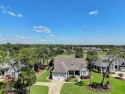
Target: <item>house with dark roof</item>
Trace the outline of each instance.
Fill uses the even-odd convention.
[[[11,59],[9,63],[5,64],[4,65],[0,64],[0,70],[4,72],[4,74],[0,74],[1,77],[7,77],[5,76],[10,75],[12,77],[13,77],[17,79],[19,74],[20,74],[21,67],[22,68],[26,66],[20,62],[17,63],[14,59]]]
[[[83,76],[81,75],[86,76],[90,75],[89,74],[89,71],[87,67],[86,66],[86,61],[82,58],[55,58],[54,61],[54,69],[52,71],[52,79],[55,80],[65,80],[69,77],[68,76],[76,75],[74,76],[78,75],[76,76]]]
[[[110,57],[113,57],[109,55],[107,56],[106,56],[102,58],[100,58],[96,61],[92,62],[94,67],[99,71],[97,72],[104,73],[105,72],[110,63],[109,60],[113,58]],[[110,66],[108,71],[112,73],[113,72],[120,71],[124,71],[125,73],[125,59],[123,58],[114,57],[113,60],[112,64]]]

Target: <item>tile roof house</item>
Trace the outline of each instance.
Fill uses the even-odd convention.
[[[104,73],[109,65],[109,61],[111,58],[111,56],[109,55],[102,58],[100,58],[97,60],[98,61],[92,62],[94,66],[100,73]],[[115,60],[114,60],[109,68],[109,72],[123,71],[125,71],[125,59],[123,58],[114,57]]]
[[[89,73],[89,71],[87,67],[86,66],[86,61],[82,58],[55,58],[54,61],[54,68],[52,72],[52,79],[55,80],[65,80],[69,77],[67,76],[75,75],[82,76],[80,75],[87,76]]]

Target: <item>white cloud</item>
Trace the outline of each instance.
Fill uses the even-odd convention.
[[[19,17],[23,17],[23,15],[21,14],[16,14],[13,12],[7,10],[3,10],[2,12],[8,14],[12,16]]]
[[[94,10],[96,11],[91,11],[90,10],[89,15],[98,15],[98,10]]]
[[[0,8],[4,14],[5,13],[8,14],[12,16],[19,17],[23,17],[23,15],[19,13],[20,14],[17,14],[13,12],[8,10],[10,8],[7,6],[2,6],[4,5],[0,6]]]
[[[51,31],[48,27],[44,26],[33,26],[33,29],[31,30],[38,32],[51,33]]]

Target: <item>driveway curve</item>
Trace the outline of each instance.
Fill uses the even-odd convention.
[[[37,85],[48,86],[49,88],[49,93],[47,94],[60,94],[61,89],[64,83],[64,81],[54,81],[50,82],[37,82],[33,85]]]

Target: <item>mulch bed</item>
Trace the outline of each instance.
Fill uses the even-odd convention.
[[[90,86],[86,86],[86,88],[92,91],[97,92],[111,92],[112,91],[112,87],[110,85],[109,89],[99,88],[91,88]]]

